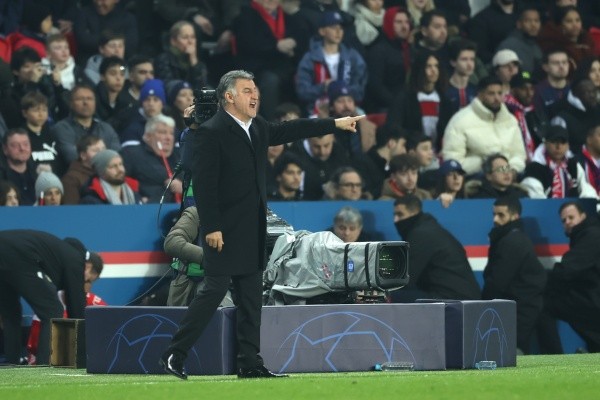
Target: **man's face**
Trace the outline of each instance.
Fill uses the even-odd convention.
[[[390,147],[391,151],[391,155],[392,157],[396,155],[405,154],[406,154],[406,139],[402,137],[397,139],[392,139],[388,141],[388,147]]]
[[[62,64],[67,62],[70,57],[70,50],[67,41],[63,40],[58,41],[51,42],[48,48],[48,56],[51,62],[55,64]]]
[[[413,212],[409,211],[406,205],[402,204],[397,204],[399,205],[394,206],[394,223],[396,223],[407,219],[417,214],[419,212]]]
[[[447,190],[452,191],[450,192],[456,193],[461,190],[464,180],[464,175],[457,171],[452,171],[446,175],[445,180]]]
[[[411,153],[415,155],[419,162],[421,166],[425,167],[430,165],[434,157],[434,153],[431,141],[425,141],[418,144],[415,149],[410,151]]]
[[[91,166],[91,160],[95,155],[101,151],[107,149],[103,140],[99,140],[99,141],[87,147],[85,151],[80,153],[80,157],[84,165]]]
[[[522,14],[521,18],[517,22],[517,28],[528,36],[533,37],[537,37],[539,33],[541,28],[541,24],[539,12],[532,10],[528,10]]]
[[[456,60],[451,61],[451,64],[455,71],[459,76],[470,76],[473,74],[475,66],[475,51],[469,50],[462,50]]]
[[[595,154],[595,157],[599,157],[597,156],[600,155],[600,126],[597,126],[594,130],[593,134],[587,136],[586,141],[586,146],[591,152]]]
[[[592,64],[590,68],[589,75],[589,77],[597,88],[600,88],[600,61],[596,60],[592,63]]]
[[[86,88],[81,88],[76,91],[72,93],[71,102],[71,110],[74,116],[80,118],[92,118],[95,112],[95,97],[94,92]]]
[[[499,227],[497,226],[502,226],[506,224],[519,218],[518,214],[514,214],[509,211],[508,207],[503,205],[504,206],[493,206],[493,218],[494,226]]]
[[[337,24],[339,25],[335,25],[324,27],[319,29],[319,34],[323,37],[325,44],[340,44],[342,41],[344,35],[344,31],[341,25]]]
[[[563,228],[566,234],[570,234],[575,226],[576,226],[585,220],[586,217],[586,213],[580,213],[576,207],[572,205],[569,205],[562,210],[560,214],[560,218],[563,226]]]
[[[558,140],[554,140],[550,141],[546,141],[545,144],[546,153],[551,160],[555,162],[560,162],[564,160],[569,149],[569,145],[568,141]]]
[[[226,92],[225,94],[228,105],[228,110],[235,116],[242,121],[247,122],[256,117],[258,111],[259,93],[257,88],[253,80],[245,79],[237,79],[235,86],[235,92]]]
[[[346,172],[340,176],[340,181],[337,190],[337,196],[339,200],[359,200],[362,196],[362,181],[360,175],[355,172]]]
[[[569,63],[568,58],[566,53],[553,53],[548,58],[548,63],[543,65],[543,68],[549,77],[557,80],[562,79],[566,79],[569,73]]]
[[[142,103],[142,108],[145,115],[149,118],[156,116],[162,113],[163,108],[163,104],[162,100],[158,97],[153,95],[149,95],[151,96],[146,97]]]
[[[445,18],[438,16],[434,16],[431,21],[429,26],[421,27],[421,32],[425,40],[430,46],[438,48],[443,46],[446,42],[448,34],[447,33],[447,23]]]
[[[404,40],[408,39],[410,35],[410,22],[407,14],[403,12],[400,12],[395,15],[393,22],[393,29],[396,37]]]
[[[513,182],[513,173],[511,168],[507,161],[501,158],[496,158],[492,163],[492,172],[487,174],[486,173],[486,177],[492,185],[494,187],[498,189],[503,190],[509,187]]]
[[[115,185],[122,185],[125,181],[125,168],[121,156],[115,156],[107,165],[105,170],[101,177],[110,184]]]
[[[355,223],[338,222],[334,224],[334,234],[346,243],[356,242],[362,230],[362,226]]]
[[[18,81],[22,83],[29,82],[33,82],[35,76],[41,75],[40,71],[42,68],[41,62],[36,62],[28,61],[23,64],[19,70],[13,71]]]
[[[263,6],[263,7],[268,13],[272,13],[276,10],[280,3],[280,0],[257,0],[258,3]]]
[[[101,76],[101,80],[106,83],[105,84],[109,92],[118,93],[123,89],[125,82],[125,67],[120,65],[113,65],[106,70],[105,74]]]
[[[43,199],[44,201],[44,205],[49,206],[57,206],[61,204],[62,198],[62,194],[58,188],[51,188],[48,190],[44,191]]]
[[[497,84],[489,85],[478,93],[478,97],[485,107],[496,114],[500,110],[503,99],[502,86]]]
[[[156,125],[154,132],[149,132],[145,133],[145,140],[150,146],[153,150],[156,155],[161,156],[163,154],[167,157],[171,155],[174,147],[174,129],[163,123],[160,123]],[[159,141],[162,146],[162,152],[158,144]]]
[[[283,152],[285,147],[286,146],[282,144],[280,145],[269,146],[267,150],[267,158],[270,160],[274,160],[278,158]]]
[[[509,62],[509,63],[496,67],[496,76],[500,79],[502,83],[508,84],[513,76],[517,74],[519,70],[519,63],[515,62]]]
[[[591,80],[587,79],[582,81],[574,88],[573,93],[575,96],[579,98],[588,111],[589,110],[597,106],[597,92],[596,88]]]
[[[122,59],[124,58],[125,50],[125,43],[124,39],[113,39],[109,41],[103,46],[99,46],[99,53],[104,57],[116,56]]]
[[[525,83],[522,87],[515,87],[511,89],[513,96],[524,106],[528,106],[532,105],[535,92],[535,88],[533,84],[529,83]]]
[[[84,284],[87,289],[86,292],[89,292],[92,283],[99,278],[99,276],[93,269],[92,263],[91,262],[87,262],[85,263],[84,274]]]
[[[282,172],[277,178],[280,187],[285,191],[295,191],[299,190],[301,184],[302,178],[302,169],[297,165],[293,163],[289,163],[286,167]]]
[[[408,169],[403,171],[397,171],[392,173],[391,176],[392,179],[400,189],[404,192],[411,192],[415,190],[417,186],[418,176],[418,171],[415,169]]]
[[[112,11],[115,7],[119,0],[93,0],[95,8],[98,14],[102,16],[106,15]]]
[[[154,69],[152,63],[142,63],[134,66],[129,74],[129,79],[133,85],[139,90],[142,86],[145,81],[149,79],[154,79]]]
[[[314,158],[318,159],[322,161],[327,161],[331,155],[333,147],[334,139],[334,134],[330,134],[322,137],[315,137],[308,139],[309,143],[309,147]]]
[[[341,117],[356,116],[356,106],[353,97],[348,95],[349,96],[340,96],[333,102],[332,107],[332,114],[337,117]]]
[[[22,111],[24,117],[28,124],[37,127],[41,127],[48,119],[48,107],[42,103],[38,105],[34,106]]]
[[[23,164],[27,162],[31,156],[31,146],[29,138],[27,134],[22,134],[18,133],[13,135],[8,138],[6,145],[3,145],[3,152],[7,159],[13,163],[18,164]]]

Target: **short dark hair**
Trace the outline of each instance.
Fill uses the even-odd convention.
[[[289,113],[294,113],[298,115],[300,117],[302,116],[302,112],[300,108],[297,104],[290,102],[286,102],[279,104],[275,109],[275,116],[277,120],[278,120],[283,117]]]
[[[151,63],[152,65],[153,61],[152,58],[146,55],[140,54],[135,54],[129,58],[127,64],[127,66],[130,71],[134,69],[137,66],[144,63]]]
[[[544,64],[548,64],[550,55],[551,56],[560,53],[566,55],[568,59],[568,54],[566,50],[564,48],[556,47],[550,49],[543,53],[542,62]]]
[[[22,97],[21,102],[21,110],[24,111],[37,106],[42,105],[48,106],[48,99],[45,95],[38,91],[32,91],[27,93]]]
[[[484,160],[484,161],[482,165],[482,169],[485,174],[490,174],[492,173],[492,169],[493,163],[496,159],[503,159],[508,162],[508,158],[503,155],[499,153],[494,153],[490,155]]]
[[[347,173],[354,173],[358,174],[360,178],[363,185],[364,185],[364,179],[363,179],[361,174],[354,168],[350,166],[342,166],[335,170],[332,174],[329,180],[334,184],[336,188],[339,187],[340,182],[341,180],[341,176]]]
[[[277,159],[274,164],[273,170],[274,172],[274,176],[278,176],[282,174],[287,168],[289,164],[293,164],[297,165],[300,169],[304,170],[301,160],[295,154],[288,152],[284,151]]]
[[[110,41],[115,40],[121,40],[126,41],[126,38],[124,34],[120,32],[117,32],[107,29],[100,33],[98,44],[99,47],[102,47],[109,43]]]
[[[390,173],[399,172],[404,172],[410,170],[414,170],[418,171],[420,166],[418,159],[414,156],[410,154],[400,154],[392,157],[389,163],[389,167]]]
[[[408,211],[413,212],[422,212],[422,201],[416,196],[412,194],[407,194],[402,196],[395,200],[394,207],[398,205],[405,205]]]
[[[95,252],[90,251],[89,254],[89,258],[87,261],[91,263],[92,267],[92,270],[98,274],[98,276],[100,276],[103,270],[104,265],[103,260],[99,254]]]
[[[24,135],[28,136],[28,135],[27,131],[23,128],[13,128],[8,130],[2,139],[2,143],[3,145],[7,145],[8,141],[9,138],[17,134]]]
[[[497,198],[493,204],[495,206],[506,206],[511,214],[516,214],[520,216],[522,212],[522,206],[520,201],[517,196],[509,195],[508,196],[504,196]]]
[[[417,148],[419,144],[423,143],[428,141],[433,143],[433,139],[422,132],[418,131],[417,131],[412,134],[408,136],[406,144],[406,150],[408,151],[413,150]]]
[[[86,135],[82,137],[77,141],[76,146],[77,154],[87,151],[88,148],[102,140],[100,137],[92,135]]]
[[[470,51],[477,52],[477,46],[474,42],[467,39],[461,39],[463,38],[452,41],[449,45],[448,48],[449,59],[455,61],[459,58],[460,54],[464,51]]]
[[[579,212],[580,213],[584,213],[586,212],[583,206],[580,201],[574,200],[570,200],[572,201],[567,201],[561,204],[558,211],[559,215],[561,214],[564,209],[570,206],[574,206]]]
[[[419,22],[420,27],[428,27],[431,23],[434,17],[439,17],[443,18],[447,21],[447,17],[445,13],[438,9],[433,9],[422,14],[422,15]]]
[[[12,71],[17,71],[21,69],[26,63],[31,62],[36,63],[41,62],[41,58],[37,52],[33,49],[29,47],[23,47],[13,52],[12,57],[10,62],[10,66]]]
[[[406,138],[406,133],[404,129],[397,125],[389,124],[384,124],[376,128],[376,147],[379,148],[383,147],[387,144],[389,140],[394,139],[399,140],[397,139]]]
[[[105,75],[109,68],[113,67],[114,66],[119,66],[125,68],[126,64],[124,60],[119,57],[115,56],[111,56],[107,57],[104,57],[101,62],[99,69],[100,76],[101,75]]]
[[[524,5],[519,9],[518,16],[518,20],[520,20],[524,18],[525,13],[532,11],[537,12],[539,17],[541,17],[541,13],[539,8],[535,6],[531,5]]]
[[[502,86],[502,82],[501,81],[497,76],[493,75],[489,75],[489,76],[483,78],[479,81],[477,85],[477,89],[478,93],[485,91],[489,86],[494,85],[498,85]]]

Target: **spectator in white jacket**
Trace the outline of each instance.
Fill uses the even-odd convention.
[[[489,76],[479,81],[477,97],[466,107],[457,112],[450,120],[445,130],[442,148],[442,159],[453,159],[459,162],[468,175],[481,174],[483,161],[491,154],[500,153],[506,156],[512,168],[519,173],[524,171],[526,159],[526,154],[518,123],[516,119],[508,110],[503,102],[502,84],[498,78]]]

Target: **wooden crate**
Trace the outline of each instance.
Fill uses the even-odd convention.
[[[77,319],[61,318],[61,319],[51,319],[51,348],[50,365],[55,367],[82,368],[86,367],[85,323],[85,319]]]

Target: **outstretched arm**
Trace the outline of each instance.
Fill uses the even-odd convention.
[[[344,117],[335,119],[335,124],[336,128],[353,132],[354,132],[358,131],[356,129],[358,121],[364,118],[365,118],[365,114],[360,116],[348,117]]]

